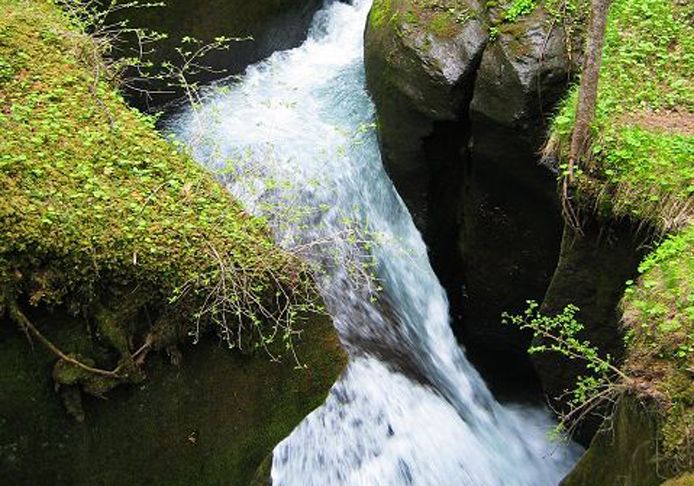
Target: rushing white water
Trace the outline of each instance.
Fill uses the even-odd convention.
[[[385,290],[379,298],[373,300],[347,265],[327,264],[328,270],[319,283],[340,335],[351,356],[348,368],[333,388],[324,405],[308,416],[274,451],[272,478],[279,485],[373,484],[556,485],[572,465],[580,451],[576,446],[551,444],[546,437],[553,423],[546,410],[499,405],[469,362],[451,334],[446,296],[428,262],[426,248],[408,213],[384,171],[374,131],[374,107],[365,90],[362,36],[371,0],[356,0],[351,4],[328,1],[315,18],[308,40],[297,49],[277,53],[249,69],[241,78],[223,83],[197,111],[186,111],[173,122],[172,130],[189,145],[198,159],[212,169],[224,168],[229,189],[252,211],[266,215],[276,226],[278,242],[286,245],[321,240],[328,243],[316,246],[310,258],[330,262],[369,250],[376,262],[375,271]],[[349,238],[333,238],[356,224],[377,236],[368,249]],[[317,209],[283,222],[276,212],[285,207]]]

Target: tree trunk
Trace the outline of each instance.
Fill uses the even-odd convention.
[[[575,165],[584,154],[590,125],[595,115],[599,78],[607,19],[611,0],[591,0],[591,21],[587,37],[587,44],[579,91],[576,113],[569,155],[567,176],[563,179],[562,190],[562,210],[565,220],[577,233],[582,234],[581,225],[578,214],[572,206],[569,194],[569,187],[573,179]]]
[[[592,18],[588,34],[586,53],[581,79],[574,129],[572,136],[569,158],[569,179],[573,174],[573,169],[576,163],[584,154],[590,124],[595,116],[599,77],[602,58],[602,54],[608,13],[611,0],[592,0],[591,10]]]

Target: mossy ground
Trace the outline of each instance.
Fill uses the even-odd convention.
[[[661,453],[677,471],[694,468],[694,380],[691,375],[694,371],[694,226],[667,239],[640,265],[641,279],[627,288],[623,304],[625,325],[627,333],[628,356],[625,367],[629,375],[636,377],[645,392],[661,401],[665,414],[661,425],[662,435]]]
[[[628,337],[626,369],[639,380],[645,392],[657,398],[663,411],[661,458],[678,468],[691,468],[694,433],[694,388],[692,378],[694,347],[694,166],[694,84],[694,27],[691,22],[694,6],[691,2],[652,0],[615,0],[610,10],[600,82],[596,116],[592,124],[588,154],[576,176],[575,188],[578,204],[609,218],[625,218],[655,229],[659,234],[668,234],[640,266],[640,278],[628,286],[623,303],[623,315]],[[555,117],[548,150],[565,162],[574,121],[577,93],[574,89]]]
[[[691,80],[694,73],[694,27],[691,22],[694,8],[690,2],[651,0],[616,0],[611,7],[605,43],[596,116],[592,124],[591,141],[585,166],[578,175],[577,190],[596,200],[599,209],[611,214],[649,221],[653,226],[664,229],[681,228],[694,220],[694,113],[694,85]],[[567,99],[554,121],[550,148],[565,158],[574,121],[577,94],[575,90]]]

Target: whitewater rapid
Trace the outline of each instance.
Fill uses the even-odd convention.
[[[350,359],[347,369],[332,389],[324,405],[308,416],[274,451],[272,473],[274,485],[378,484],[389,485],[556,485],[581,454],[577,445],[551,443],[546,437],[553,424],[550,414],[544,409],[498,404],[450,332],[448,300],[428,261],[427,248],[382,166],[374,125],[374,107],[366,91],[363,60],[363,32],[371,0],[354,0],[351,4],[328,0],[316,15],[307,41],[296,49],[280,52],[246,70],[243,76],[224,81],[208,91],[201,107],[185,109],[171,124],[171,131],[187,144],[198,161],[215,172],[247,209],[270,220],[278,242],[289,248],[317,241],[308,256],[326,269],[317,280]],[[378,281],[359,277],[365,258]]]

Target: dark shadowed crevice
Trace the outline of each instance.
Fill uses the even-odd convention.
[[[458,115],[455,121],[435,121],[432,125],[432,133],[422,140],[422,150],[429,173],[427,196],[427,219],[423,236],[429,248],[431,264],[448,296],[452,321],[458,323],[463,317],[463,274],[464,262],[457,245],[460,221],[457,209],[465,192],[464,188],[468,174],[466,173],[470,163],[470,154],[469,145],[471,134],[470,106],[473,98],[476,78],[486,45],[485,41],[470,63],[469,74],[453,89],[454,97],[458,99]]]
[[[462,312],[462,293],[454,290],[462,288],[460,278],[463,266],[456,244],[458,229],[458,220],[456,212],[450,209],[456,207],[460,199],[464,177],[465,160],[468,156],[465,150],[461,150],[461,141],[466,143],[469,125],[467,120],[452,122],[435,122],[432,135],[426,138],[423,143],[424,153],[429,163],[430,171],[428,198],[428,215],[425,238],[429,245],[430,261],[441,283],[448,292],[450,303],[450,311],[454,319],[459,319]]]
[[[536,147],[521,134],[514,130],[478,117],[471,127],[472,136],[465,188],[460,201],[459,251],[464,262],[463,273],[464,294],[463,333],[467,340],[484,346],[492,344],[501,352],[524,353],[530,339],[513,328],[502,326],[501,312],[520,312],[525,308],[527,299],[542,300],[550,281],[558,259],[563,224],[555,190],[556,184],[554,175],[537,163]]]
[[[501,323],[501,313],[506,312],[518,313],[524,310],[528,299],[542,301],[553,275],[558,259],[563,224],[555,192],[555,176],[537,164],[537,156],[532,144],[518,132],[477,117],[471,128],[470,152],[464,168],[465,180],[459,206],[458,252],[463,262],[461,277],[462,292],[462,316],[456,328],[472,359],[496,392],[520,396],[527,395],[529,389],[538,391],[539,387],[533,366],[526,352],[531,336]]]
[[[537,144],[523,133],[471,114],[470,106],[475,92],[476,76],[484,50],[480,50],[472,73],[455,91],[460,98],[459,115],[455,121],[433,121],[430,135],[422,140],[423,167],[427,168],[426,218],[422,225],[432,265],[448,295],[454,332],[467,348],[470,359],[474,362],[499,398],[531,399],[539,396],[540,387],[531,361],[526,352],[531,336],[501,325],[501,312],[520,312],[529,298],[541,301],[550,282],[558,257],[563,226],[555,191],[555,176],[538,164]]]

